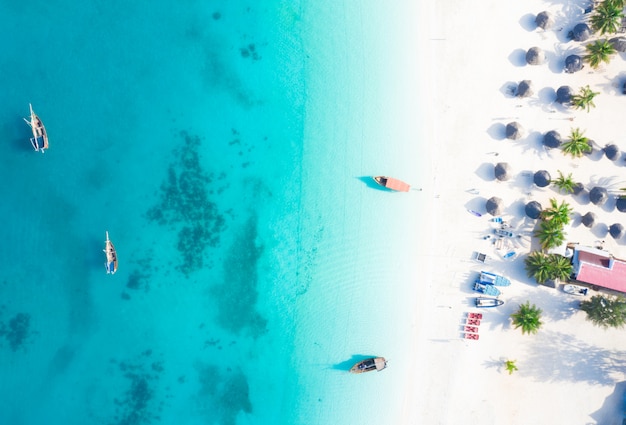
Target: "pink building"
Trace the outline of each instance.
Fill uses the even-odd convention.
[[[575,245],[572,259],[573,269],[573,277],[578,281],[624,293],[626,293],[626,261],[615,258],[606,251],[594,248]]]

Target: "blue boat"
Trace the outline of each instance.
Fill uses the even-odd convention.
[[[475,291],[483,293],[487,295],[494,296],[498,296],[502,293],[493,285],[489,284],[485,284],[478,281],[477,280],[474,284],[473,288]]]
[[[494,274],[489,272],[481,271],[478,282],[485,284],[489,284],[497,286],[508,286],[511,284],[510,280],[502,276]]]

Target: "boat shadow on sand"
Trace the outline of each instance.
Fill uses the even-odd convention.
[[[378,356],[374,355],[353,355],[350,359],[336,364],[332,366],[332,369],[344,371],[349,371],[357,363],[369,358],[374,358]]]

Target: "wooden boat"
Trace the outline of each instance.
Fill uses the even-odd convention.
[[[394,178],[383,176],[376,176],[372,178],[380,185],[384,187],[395,191],[406,192],[410,191],[410,185],[400,180]]]
[[[32,145],[35,151],[41,151],[43,154],[45,149],[48,149],[48,135],[43,123],[34,111],[31,104],[29,104],[30,112],[30,120],[24,119],[31,128],[34,137],[30,139]]]
[[[473,288],[475,291],[483,293],[487,295],[494,296],[498,296],[502,293],[495,286],[491,284],[487,284],[477,281],[474,284]]]
[[[504,304],[504,301],[496,298],[482,297],[477,297],[475,300],[475,306],[478,308],[487,308],[500,306]]]
[[[387,362],[385,358],[381,357],[377,357],[375,358],[369,358],[361,361],[357,363],[350,369],[350,373],[361,373],[368,372],[376,370],[376,371],[380,371],[386,368]]]
[[[113,274],[117,271],[118,267],[118,260],[117,256],[116,251],[113,244],[109,238],[108,231],[106,231],[105,247],[104,251],[106,255],[106,261],[105,266],[107,274]]]
[[[587,288],[580,286],[571,284],[567,284],[563,286],[563,291],[569,294],[582,296],[586,296],[588,292],[588,288]]]

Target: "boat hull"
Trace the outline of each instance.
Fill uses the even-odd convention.
[[[108,230],[106,233],[105,247],[104,251],[106,255],[105,269],[107,274],[113,274],[117,271],[118,267],[118,261],[116,252],[115,248],[113,244],[110,240],[108,234]]]
[[[496,298],[481,297],[477,297],[475,300],[475,306],[478,308],[491,308],[500,306],[504,304],[504,301]]]
[[[410,185],[400,180],[394,178],[383,176],[376,176],[372,178],[379,184],[379,185],[391,190],[395,191],[404,192],[408,192],[410,189]]]
[[[385,358],[381,357],[374,358],[369,358],[361,361],[357,363],[350,369],[350,373],[354,373],[357,374],[374,371],[380,371],[386,368],[387,362]]]
[[[26,120],[32,130],[33,136],[30,140],[31,144],[35,151],[39,151],[43,153],[48,147],[48,137],[47,132],[43,123],[36,113],[34,111],[31,105],[29,103],[30,111],[30,121]]]

